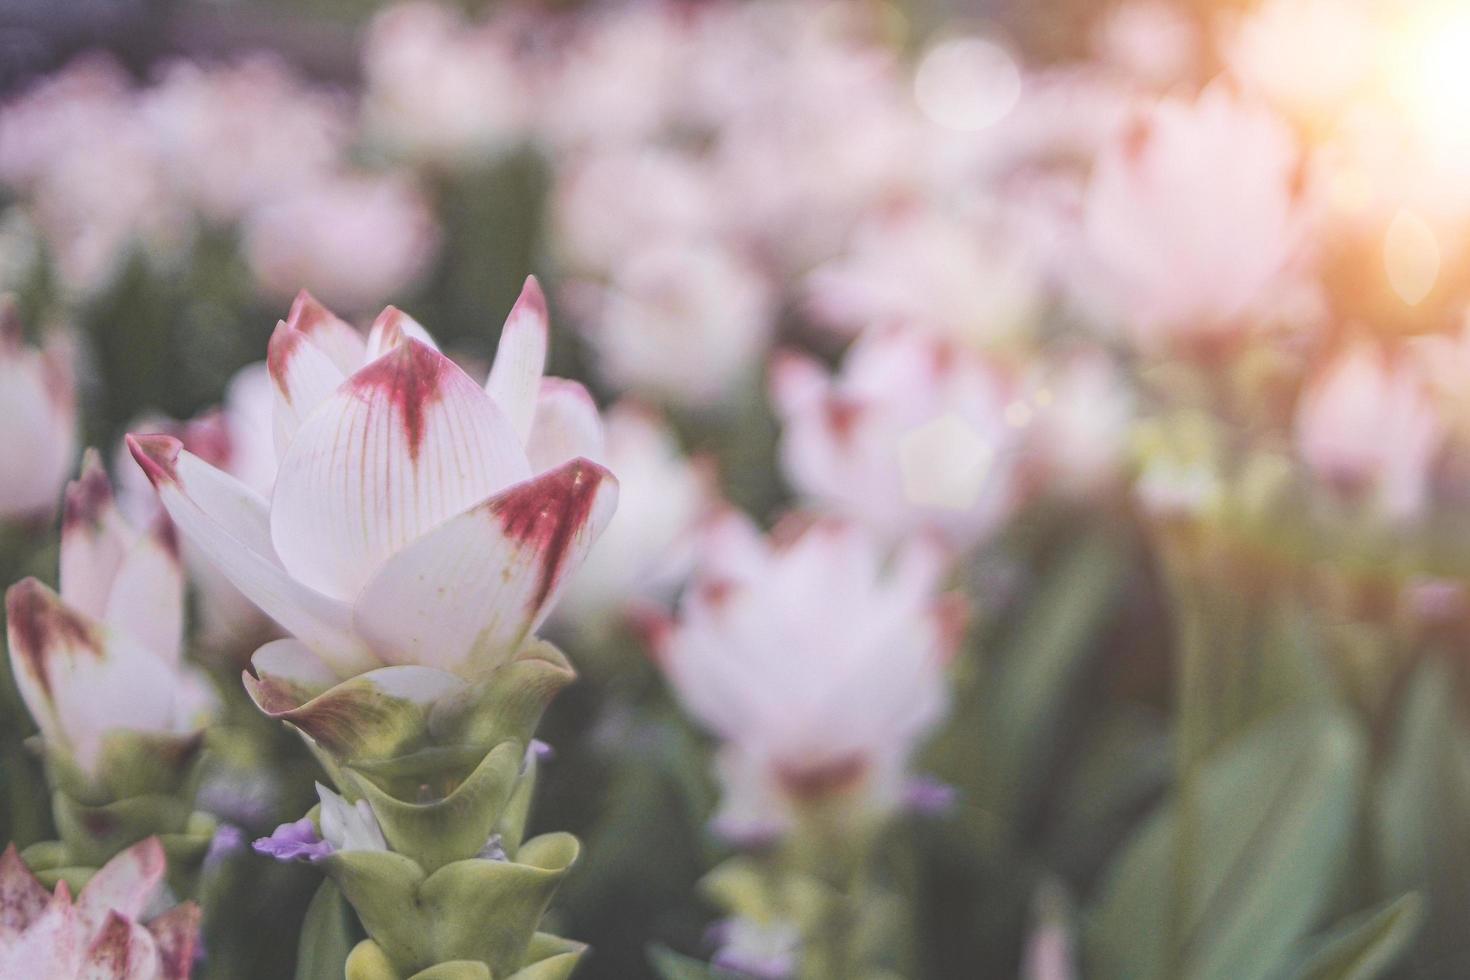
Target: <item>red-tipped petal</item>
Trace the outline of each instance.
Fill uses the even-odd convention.
[[[10,844],[0,856],[0,947],[8,946],[42,914],[50,900],[50,895],[21,859],[14,844]]]
[[[126,438],[126,443],[133,457],[156,488],[163,484],[176,482],[175,464],[183,447],[179,439],[164,434],[138,435],[128,434]]]
[[[272,542],[285,568],[301,582],[328,595],[350,601],[388,557],[434,527],[530,473],[522,447],[492,399],[445,356],[415,340],[409,340],[358,372],[311,415],[296,434],[277,476],[270,512]]]
[[[297,295],[285,322],[308,339],[318,349],[327,356],[344,376],[351,373],[363,364],[366,356],[366,344],[359,332],[315,299],[307,290],[303,289]]]
[[[541,379],[534,418],[526,446],[532,470],[537,473],[544,472],[578,457],[600,461],[605,455],[604,428],[596,404],[584,386],[577,382],[559,378]]]
[[[617,485],[611,474],[593,462],[579,459],[534,479],[519,484],[442,525],[389,560],[360,596],[354,618],[358,628],[384,659],[396,662],[428,664],[452,671],[510,660],[547,614],[567,576],[579,566],[616,507]]]
[[[510,420],[519,438],[525,440],[531,431],[547,353],[549,328],[546,301],[540,286],[534,277],[529,277],[502,330],[495,359],[485,387]]]

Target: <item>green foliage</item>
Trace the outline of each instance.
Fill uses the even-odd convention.
[[[1199,775],[1199,851],[1181,856],[1178,841],[1183,812],[1176,796],[1140,830],[1111,868],[1086,931],[1086,959],[1089,976],[1143,978],[1182,976],[1236,980],[1271,977],[1296,944],[1322,919],[1351,864],[1352,833],[1357,820],[1365,746],[1349,721],[1330,712],[1292,712],[1261,724],[1208,761]],[[1188,875],[1179,879],[1182,858]]]

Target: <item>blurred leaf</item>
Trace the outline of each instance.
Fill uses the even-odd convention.
[[[1417,894],[1409,893],[1343,922],[1325,936],[1311,942],[1298,965],[1285,975],[1295,980],[1370,980],[1383,974],[1403,952],[1423,921],[1424,903]]]
[[[1207,762],[1200,776],[1201,842],[1187,887],[1189,914],[1181,947],[1173,947],[1171,922],[1179,885],[1176,846],[1177,799],[1149,821],[1116,862],[1105,883],[1086,938],[1090,976],[1139,978],[1186,976],[1196,980],[1244,980],[1271,975],[1324,911],[1349,853],[1365,746],[1350,723],[1337,715],[1315,711],[1289,714],[1261,724]]]
[[[1427,660],[1409,681],[1383,775],[1376,789],[1374,818],[1376,855],[1384,888],[1397,892],[1419,889],[1427,898],[1428,916],[1414,959],[1416,971],[1422,974],[1433,963],[1437,975],[1463,976],[1470,965],[1464,942],[1465,909],[1470,906],[1470,883],[1466,879],[1470,855],[1463,829],[1470,824],[1470,741],[1456,717],[1455,689],[1448,665],[1440,660]]]
[[[1026,786],[1044,767],[1056,738],[1063,709],[1097,643],[1099,628],[1125,578],[1120,572],[1123,557],[1116,535],[1099,531],[1083,539],[1051,571],[996,660],[996,668],[984,682],[984,790],[991,805],[1014,818],[1022,811]]]
[[[656,944],[648,947],[649,960],[661,980],[736,980],[736,975],[716,968],[699,960],[678,953],[664,946]]]
[[[340,980],[344,975],[346,960],[354,945],[348,917],[351,913],[336,884],[330,880],[324,880],[309,905],[301,934],[295,980]]]

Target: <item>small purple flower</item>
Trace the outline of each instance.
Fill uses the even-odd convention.
[[[498,833],[491,835],[480,851],[476,854],[476,858],[499,861],[508,861],[508,856],[503,846],[502,836]]]
[[[542,764],[550,762],[554,759],[556,754],[554,748],[548,743],[539,739],[532,739],[530,743],[530,750],[537,762]]]
[[[955,805],[958,795],[954,787],[930,776],[918,776],[908,782],[904,789],[904,805],[906,809],[924,816],[940,816],[946,814]]]
[[[299,859],[314,862],[323,859],[334,851],[333,845],[318,836],[315,826],[308,816],[292,823],[280,824],[270,837],[259,839],[254,842],[253,849],[258,853],[270,856],[282,862],[288,862]]]
[[[205,867],[214,867],[227,858],[242,849],[244,842],[243,833],[239,827],[228,823],[222,823],[218,827],[210,843],[205,859]]]

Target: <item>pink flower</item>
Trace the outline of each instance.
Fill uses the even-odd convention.
[[[529,124],[534,93],[526,68],[515,49],[515,39],[504,17],[473,25],[451,8],[430,2],[407,2],[388,7],[371,23],[362,56],[366,87],[366,126],[372,134],[395,150],[421,158],[457,164],[500,153],[522,139]]]
[[[794,487],[808,500],[863,522],[889,540],[899,540],[918,530],[935,530],[960,550],[976,545],[1008,517],[1018,497],[1018,429],[1005,418],[1011,399],[1007,379],[983,356],[913,329],[872,330],[851,347],[835,377],[806,357],[785,353],[772,366],[772,394],[783,425],[781,452],[782,468]]]
[[[267,293],[288,298],[303,280],[312,281],[329,303],[353,310],[367,309],[409,286],[426,268],[437,242],[437,227],[426,202],[414,187],[399,177],[335,176],[307,185],[252,212],[244,227],[244,249],[253,272]]]
[[[1091,267],[1076,274],[1089,299],[1116,315],[1135,342],[1146,348],[1240,331],[1255,311],[1270,303],[1292,279],[1302,246],[1305,216],[1296,195],[1300,153],[1288,127],[1265,109],[1238,99],[1225,84],[1215,83],[1193,102],[1165,99],[1101,151],[1084,202],[1083,231]]]
[[[166,435],[128,437],[134,454],[151,478],[174,525],[249,598],[296,638],[267,645],[254,658],[258,669],[300,681],[350,677],[387,665],[412,666],[384,681],[438,688],[513,660],[544,618],[614,511],[618,486],[609,471],[587,459],[601,454],[601,422],[589,396],[577,383],[541,378],[548,341],[545,301],[531,279],[502,331],[498,356],[483,388],[437,350],[422,326],[391,306],[380,315],[366,339],[303,292],[272,338],[267,365],[276,389],[275,435],[280,464],[270,502]]]
[[[743,516],[731,512],[710,529],[694,581],[682,601],[677,622],[661,631],[658,659],[684,707],[723,742],[718,764],[725,795],[718,822],[723,831],[736,837],[783,830],[798,805],[838,797],[851,798],[857,813],[885,815],[902,803],[907,757],[946,712],[945,667],[958,639],[962,606],[937,592],[946,560],[934,543],[914,538],[889,559],[879,541],[854,523],[821,519],[789,534],[766,540]]]
[[[89,879],[74,901],[64,880],[50,894],[28,869],[12,844],[0,857],[0,977],[33,980],[187,980],[193,968],[201,918],[200,908],[192,903],[180,904],[144,923],[142,917],[157,908],[165,893],[165,854],[158,838],[148,838],[115,856]]]
[[[1189,77],[1200,62],[1203,50],[1200,28],[1182,8],[1165,0],[1129,0],[1115,8],[1103,18],[1095,33],[1094,46],[1103,59],[1129,76],[1157,89],[1165,89]]]
[[[337,167],[349,136],[345,102],[319,89],[309,88],[283,64],[264,55],[254,55],[234,64],[206,68],[185,61],[171,65],[156,84],[140,93],[135,126],[147,128],[172,192],[188,199],[203,215],[215,221],[234,221],[250,210],[317,182]]]
[[[186,450],[229,474],[261,496],[269,497],[275,478],[278,463],[273,440],[274,388],[264,361],[243,367],[229,382],[222,405],[186,422],[150,417],[132,424],[133,430],[163,433],[179,439]],[[182,549],[186,567],[197,592],[201,637],[210,648],[233,648],[260,638],[270,630],[269,620],[186,540]],[[118,448],[119,506],[136,523],[147,524],[162,513],[152,486],[143,470],[134,464],[124,444]]]
[[[903,209],[878,216],[860,226],[847,253],[814,271],[808,282],[810,301],[819,318],[851,334],[871,323],[897,321],[924,324],[953,339],[981,346],[1005,343],[1029,333],[1046,297],[1041,258],[1020,233],[1002,221],[970,220],[938,208]]]
[[[611,271],[610,280],[584,330],[597,355],[596,366],[611,385],[653,398],[701,408],[722,403],[755,374],[774,327],[775,307],[770,283],[735,251],[716,240],[683,241],[672,239],[641,245]]]
[[[162,168],[159,142],[139,118],[138,97],[122,69],[110,60],[93,57],[79,60],[0,109],[0,180],[17,189],[43,235],[63,288],[84,297],[108,286],[134,249],[161,261],[176,259],[191,236],[188,212]]]
[[[76,411],[71,344],[61,335],[53,335],[42,351],[24,345],[18,311],[11,297],[0,295],[0,441],[8,460],[0,470],[0,521],[47,517],[55,511],[62,486],[74,463],[76,451]]]
[[[1134,417],[1135,398],[1116,366],[1106,354],[1098,350],[1084,350],[1040,367],[1027,389],[1028,419],[1026,435],[1036,461],[1040,464],[1041,479],[1064,494],[1081,496],[1094,492],[1120,473]]]
[[[183,580],[172,530],[164,521],[142,534],[127,525],[114,504],[111,486],[94,450],[88,452],[81,477],[67,487],[61,546],[59,595],[34,578],[24,579],[6,592],[7,626],[11,664],[18,689],[47,743],[75,760],[85,772],[96,769],[110,734],[120,731],[188,735],[199,730],[214,707],[209,683],[182,660],[184,620]]]
[[[631,402],[621,402],[608,412],[606,450],[601,462],[619,476],[619,508],[578,574],[569,584],[555,617],[581,627],[593,626],[627,610],[631,603],[667,601],[692,570],[699,524],[710,514],[717,498],[711,472],[683,455],[674,435],[655,411]]]
[[[1323,485],[1350,502],[1367,504],[1391,520],[1410,520],[1420,515],[1427,502],[1430,468],[1444,437],[1443,425],[1415,363],[1394,360],[1365,343],[1346,349],[1307,387],[1297,408],[1296,439],[1299,454]]]

